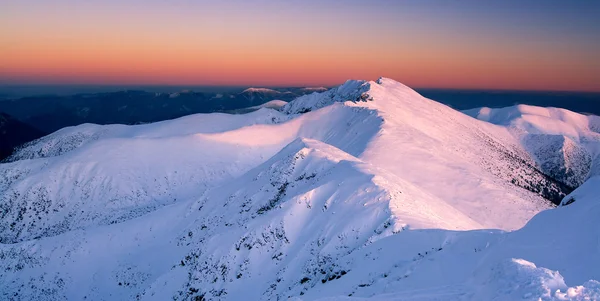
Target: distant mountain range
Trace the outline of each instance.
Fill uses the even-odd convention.
[[[552,107],[561,108],[580,113],[587,114],[600,115],[600,93],[586,92],[535,91],[507,91],[485,90],[459,90],[437,89],[418,89],[417,91],[424,96],[450,106],[458,110],[463,110],[481,107],[501,108],[521,104],[545,107]]]
[[[0,156],[0,161],[12,152],[13,147],[40,137],[65,127],[86,123],[105,124],[136,124],[154,122],[176,118],[195,113],[228,112],[236,113],[238,109],[255,108],[272,100],[278,100],[289,101],[295,98],[310,93],[324,91],[328,88],[319,87],[317,88],[284,88],[280,89],[250,88],[245,90],[240,93],[232,92],[227,93],[183,91],[172,93],[162,93],[132,90],[106,93],[79,94],[67,96],[35,96],[16,99],[8,99],[0,100],[0,111],[7,119],[11,120],[10,127],[3,127],[4,134]],[[26,135],[20,131],[27,131]]]

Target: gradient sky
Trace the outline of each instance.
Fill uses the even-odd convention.
[[[333,85],[348,79],[375,79],[380,76],[390,77],[414,87],[538,90],[600,91],[600,1],[590,0],[573,1],[539,0],[521,1],[441,0],[437,1],[419,0],[231,0],[227,1],[183,0],[0,0],[0,84],[205,85],[257,85],[270,86]]]

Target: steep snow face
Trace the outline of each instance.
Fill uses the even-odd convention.
[[[533,155],[536,159],[538,165],[542,171],[556,179],[572,187],[576,187],[582,184],[590,175],[594,175],[598,173],[598,167],[591,168],[598,164],[598,142],[586,143],[582,143],[573,140],[567,136],[560,135],[530,134],[522,138],[523,144]]]
[[[377,110],[384,120],[380,134],[370,145],[361,158],[386,169],[442,199],[488,228],[514,229],[520,227],[534,214],[547,207],[546,203],[539,195],[558,202],[568,191],[541,173],[533,167],[534,163],[530,156],[510,134],[507,130],[474,120],[446,106],[420,96],[417,92],[393,80],[383,78],[371,83],[369,91],[363,97],[366,101],[351,104]]]
[[[508,233],[497,230],[464,231],[484,228],[517,229],[550,203],[541,197],[565,194],[564,188],[534,168],[536,162],[508,128],[480,121],[425,98],[400,83],[383,78],[375,82],[350,81],[340,87],[296,99],[281,108],[284,113],[264,108],[246,115],[194,115],[172,121],[136,126],[107,126],[85,125],[63,129],[23,148],[10,163],[0,165],[0,239],[0,296],[5,299],[182,300],[268,300],[295,297],[310,300],[340,296],[431,300],[448,299],[482,300],[491,298],[585,296],[597,294],[597,282],[587,282],[581,287],[567,287],[600,278],[592,268],[597,252],[591,247],[599,229],[581,231],[597,212],[594,201],[585,201],[597,191],[584,184],[563,203],[570,205],[542,213],[521,230]],[[549,235],[562,232],[562,228],[586,234],[585,239],[550,240]],[[589,247],[563,264],[560,251],[568,246]],[[568,272],[568,267],[583,258],[591,263],[579,278]],[[554,215],[566,213],[563,220],[557,225]],[[517,281],[531,284],[516,291]],[[566,221],[579,213],[581,221]]]
[[[598,175],[600,171],[599,159],[600,149],[600,116],[588,116],[557,108],[546,108],[524,105],[516,106],[498,109],[483,108],[468,110],[465,113],[481,120],[506,127],[524,146],[535,157],[537,164],[544,172],[570,186],[575,187],[579,186],[590,176]]]

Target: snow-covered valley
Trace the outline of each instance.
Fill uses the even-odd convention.
[[[338,87],[245,114],[196,114],[169,121],[134,126],[85,124],[63,129],[26,145],[0,167],[0,300],[348,300],[570,300],[594,300],[600,298],[600,188],[600,118],[559,109],[519,106],[500,109],[484,108],[460,112],[426,98],[394,80],[383,78],[376,81],[349,81]]]

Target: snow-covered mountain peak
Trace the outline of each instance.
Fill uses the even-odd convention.
[[[309,112],[332,104],[336,102],[344,102],[349,101],[358,106],[370,107],[380,110],[385,110],[386,103],[391,102],[395,102],[394,106],[398,106],[404,102],[418,102],[420,101],[433,102],[426,99],[409,87],[392,79],[382,77],[375,81],[353,80],[348,80],[344,84],[321,93],[314,93],[300,97],[288,103],[282,110],[288,114],[303,113]],[[369,102],[376,101],[378,105],[372,106]]]

